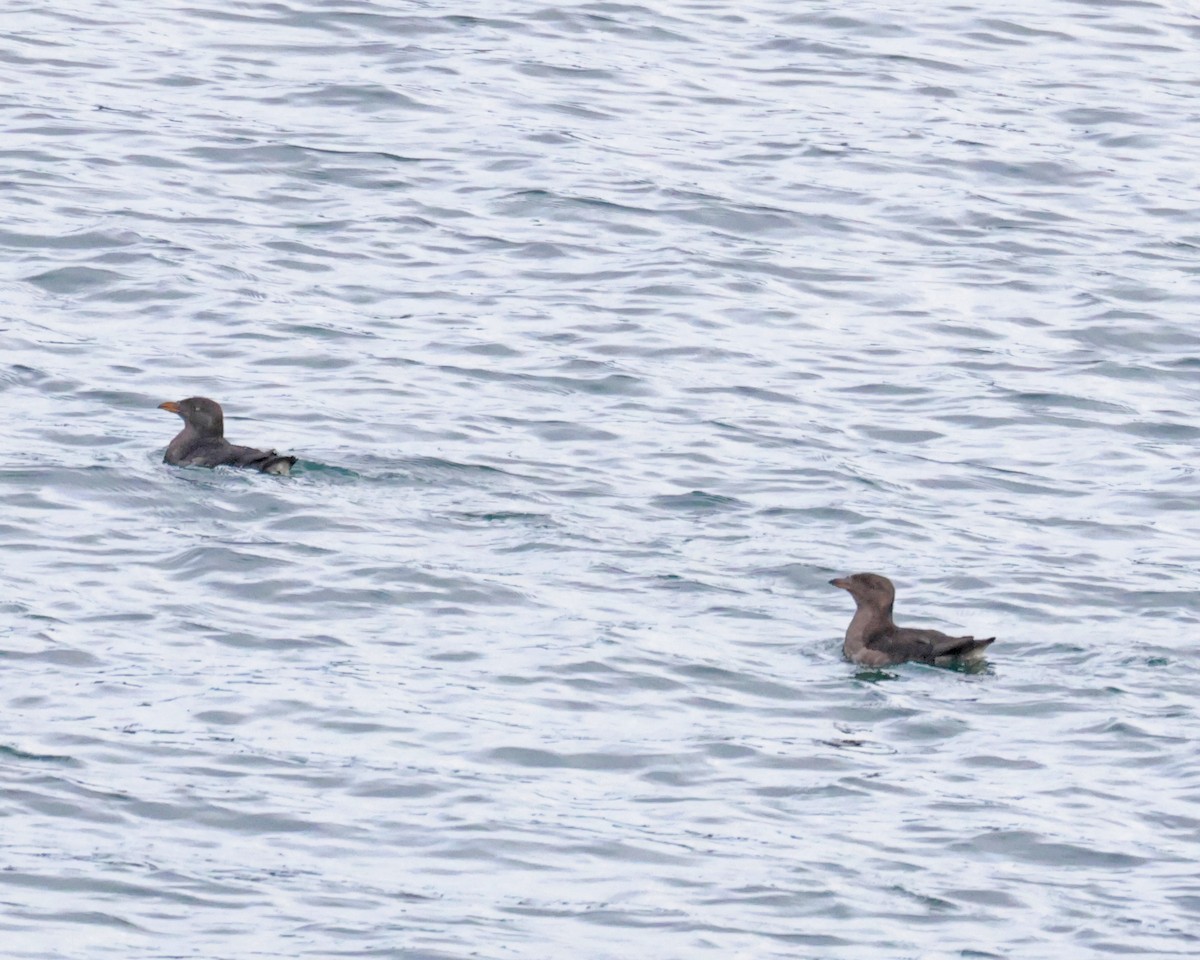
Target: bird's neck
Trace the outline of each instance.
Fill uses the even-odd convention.
[[[196,439],[221,439],[223,436],[223,423],[219,420],[214,423],[207,423],[199,425],[189,422],[185,422],[184,429],[181,433]]]
[[[870,635],[889,630],[894,628],[894,622],[892,618],[893,604],[889,603],[885,608],[867,604],[859,604],[852,619],[849,629],[859,635]]]
[[[214,438],[221,439],[221,434],[206,430],[197,429],[195,425],[185,421],[182,429],[172,440],[168,446],[167,453],[168,458],[176,459],[184,457],[197,446],[206,441]]]

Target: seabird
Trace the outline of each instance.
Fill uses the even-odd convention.
[[[853,662],[872,667],[888,666],[913,661],[942,665],[953,665],[980,658],[995,638],[977,639],[971,636],[951,637],[937,630],[896,627],[892,617],[896,589],[891,581],[880,575],[869,573],[858,573],[850,576],[831,580],[831,585],[847,590],[856,601],[857,609],[846,632],[843,648],[844,655]]]
[[[164,454],[164,462],[172,465],[211,467],[225,465],[258,470],[267,474],[288,475],[297,458],[278,454],[275,450],[263,450],[230,444],[224,437],[222,408],[216,401],[203,397],[192,397],[177,402],[171,401],[160,404],[159,408],[179,415],[184,421],[184,427],[171,441]]]

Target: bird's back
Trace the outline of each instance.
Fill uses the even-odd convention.
[[[904,628],[896,627],[887,633],[868,640],[867,645],[896,657],[895,663],[911,660],[928,663],[939,663],[970,659],[978,654],[993,642],[994,638],[978,639],[972,636],[954,637],[933,629]]]
[[[271,474],[288,475],[297,458],[292,456],[280,455],[274,450],[264,450],[231,444],[223,438],[187,438],[182,432],[168,448],[164,458],[165,462],[176,465],[205,467],[230,466],[252,469]]]

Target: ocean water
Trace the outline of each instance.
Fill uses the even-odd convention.
[[[492,3],[307,0],[232,3],[11,0],[0,50],[0,942],[5,960],[389,958],[408,960],[1193,957],[1200,953],[1199,536],[1195,458],[1200,431],[1200,8],[1191,2],[818,2]],[[865,672],[840,658],[851,600],[826,581],[862,569],[896,580],[898,621],[998,638],[979,673],[911,666]],[[201,393],[224,404],[230,439],[298,454],[293,478],[164,467],[160,456],[179,423],[156,404]]]

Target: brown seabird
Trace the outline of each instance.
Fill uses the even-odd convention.
[[[892,618],[895,590],[891,581],[880,575],[869,573],[859,573],[831,580],[832,585],[847,590],[856,601],[857,609],[846,632],[843,648],[844,655],[853,662],[867,666],[880,667],[912,661],[942,665],[953,665],[981,658],[985,650],[996,638],[978,639],[971,636],[952,637],[936,630],[897,627]]]
[[[277,454],[275,450],[263,450],[230,444],[223,436],[223,411],[216,401],[203,397],[192,397],[176,402],[170,401],[160,404],[159,408],[179,415],[184,421],[184,427],[169,444],[164,455],[164,462],[172,465],[211,467],[225,465],[253,469],[269,474],[288,475],[297,458]]]

